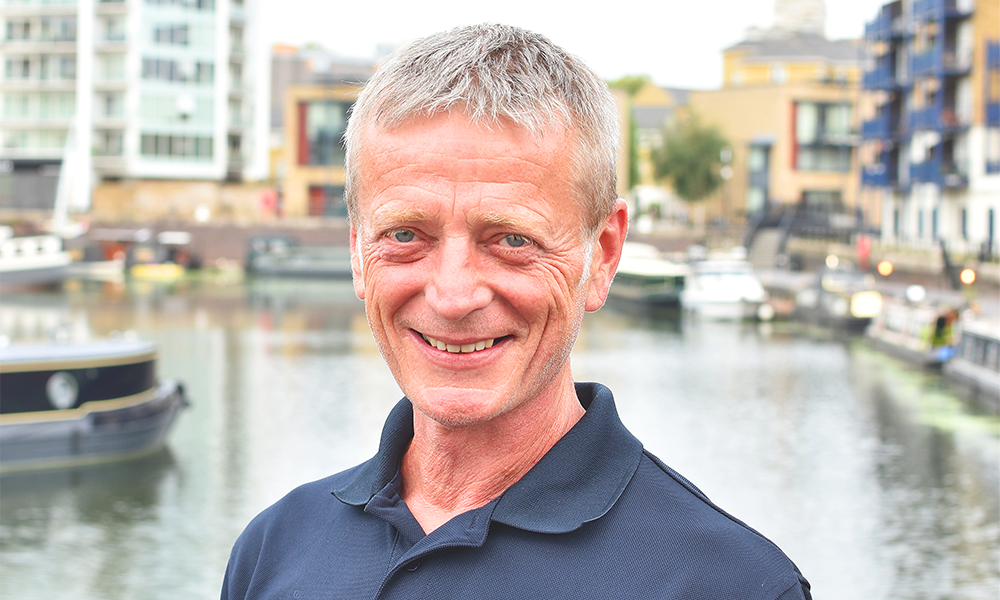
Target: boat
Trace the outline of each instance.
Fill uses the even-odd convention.
[[[916,303],[896,298],[888,297],[883,299],[881,309],[864,332],[870,345],[881,351],[923,368],[935,370],[940,369],[955,353],[955,325],[959,318],[958,310],[951,306]]]
[[[3,287],[18,286],[41,286],[61,283],[67,276],[72,259],[70,253],[63,248],[63,241],[59,236],[51,235],[13,236],[8,226],[0,230],[0,283]]]
[[[774,310],[768,302],[768,296],[761,283],[747,260],[738,257],[726,258],[710,258],[691,263],[691,274],[681,295],[681,303],[683,310],[705,319],[718,320],[737,320],[754,319],[769,321],[774,317]]]
[[[245,262],[245,271],[248,275],[260,277],[280,277],[350,279],[352,275],[350,248],[345,246],[301,245],[293,238],[286,236],[269,235],[271,236],[253,236],[248,243],[248,250]]]
[[[943,367],[944,377],[953,389],[975,405],[993,414],[1000,414],[1000,321],[993,321],[974,319],[963,319],[959,325],[960,331],[955,354]]]
[[[183,386],[176,380],[158,381],[156,374],[156,346],[150,342],[124,339],[110,339],[73,343],[47,342],[19,342],[0,347],[0,472],[42,468],[65,467],[124,458],[147,453],[161,446],[178,413],[188,402]]]
[[[656,247],[648,244],[633,242],[625,242],[617,272],[609,292],[610,298],[651,306],[675,307],[680,305],[680,298],[690,269],[686,265],[664,259]]]
[[[791,316],[795,319],[830,328],[858,332],[864,331],[881,309],[882,301],[881,294],[875,290],[875,279],[870,273],[850,268],[825,268],[817,272],[813,280],[795,294],[795,307]]]

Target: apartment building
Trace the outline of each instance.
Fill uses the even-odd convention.
[[[707,124],[717,126],[731,144],[731,177],[707,203],[707,218],[720,217],[735,223],[756,213],[798,208],[825,215],[853,215],[860,210],[862,219],[878,218],[859,203],[855,127],[861,74],[860,61],[864,49],[857,40],[829,40],[817,31],[822,31],[822,3],[804,2],[801,11],[792,11],[798,18],[775,19],[783,26],[766,31],[749,29],[745,40],[724,50],[724,86],[718,90],[690,92],[689,108]],[[778,2],[775,9],[788,9],[788,2]]]
[[[875,19],[866,25],[865,37],[872,58],[864,76],[864,88],[872,107],[862,126],[862,183],[878,193],[883,206],[882,241],[917,248],[933,248],[944,242],[949,250],[989,258],[998,254],[997,228],[1000,209],[1000,5],[994,0],[899,0],[883,5]]]
[[[234,181],[267,177],[269,61],[253,18],[256,0],[0,0],[0,153],[0,208],[52,209],[61,172],[71,210],[88,209],[90,189],[99,180],[154,179]]]

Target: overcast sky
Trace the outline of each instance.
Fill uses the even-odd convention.
[[[489,21],[516,25],[541,33],[589,64],[605,79],[614,79],[627,74],[647,74],[662,86],[711,89],[722,85],[722,50],[742,40],[747,26],[769,27],[773,22],[774,0],[611,0],[607,2],[551,0],[359,0],[344,2],[325,0],[261,0],[266,41],[300,45],[313,41],[339,54],[354,57],[373,58],[380,43],[392,45],[455,26]],[[885,0],[827,0],[827,36],[833,39],[862,37],[865,22],[872,20]]]

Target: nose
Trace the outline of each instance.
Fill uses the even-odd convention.
[[[458,321],[487,306],[492,299],[492,292],[488,285],[482,260],[474,243],[465,239],[445,238],[437,248],[433,271],[425,291],[426,300],[434,311],[445,320]]]

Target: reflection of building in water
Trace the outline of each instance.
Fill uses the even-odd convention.
[[[20,303],[17,299],[8,297],[0,305],[0,337],[8,341],[35,340],[83,340],[91,337],[91,329],[87,313],[84,309],[75,309],[65,304],[58,303],[48,304],[37,302],[38,298],[33,298],[31,302]]]

